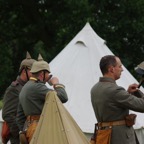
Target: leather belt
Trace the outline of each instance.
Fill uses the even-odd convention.
[[[33,115],[31,116],[27,116],[27,121],[29,122],[33,121],[38,120],[40,119],[40,115]]]
[[[97,126],[100,127],[115,126],[124,125],[126,125],[126,124],[125,120],[119,120],[119,121],[105,122],[101,122],[97,123]]]

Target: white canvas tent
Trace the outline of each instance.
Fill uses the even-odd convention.
[[[97,122],[92,108],[90,96],[90,91],[93,85],[97,82],[98,82],[100,76],[102,76],[102,75],[99,69],[99,62],[102,56],[106,55],[110,54],[109,55],[113,54],[110,50],[106,45],[105,41],[97,35],[88,22],[84,27],[70,42],[50,63],[50,66],[52,74],[60,79],[60,82],[66,86],[66,90],[68,94],[69,100],[65,105],[65,106],[82,130],[84,132],[88,134],[89,134],[93,133],[94,129],[94,124]],[[124,71],[122,72],[121,79],[117,81],[117,84],[126,88],[127,90],[128,85],[134,83],[138,83],[135,78],[131,75],[127,69],[123,66]],[[138,113],[136,124],[134,128],[135,128],[139,136],[140,141],[142,142],[141,136],[143,136],[144,134],[143,130],[144,122],[144,117],[142,114]],[[142,91],[144,91],[143,88]],[[144,144],[144,139],[143,142]]]

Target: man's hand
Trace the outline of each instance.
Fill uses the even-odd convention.
[[[50,84],[51,82],[51,85],[59,84],[59,81],[57,77],[52,77],[49,81]]]
[[[136,92],[138,89],[138,84],[131,84],[128,88],[127,92],[128,91],[130,93]]]

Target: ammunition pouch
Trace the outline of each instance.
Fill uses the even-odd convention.
[[[91,137],[90,144],[110,144],[111,142],[111,138],[112,128],[113,126],[126,125],[126,121],[124,120],[120,120],[118,121],[104,122],[100,122],[96,124],[95,123],[95,128],[93,136]]]
[[[95,126],[95,130],[94,134],[91,139],[90,142],[90,144],[110,144],[111,140],[112,128],[111,126],[109,127],[97,129],[97,126]]]
[[[9,140],[10,134],[10,130],[8,125],[6,121],[4,121],[2,125],[2,132],[1,133],[2,141],[4,144],[8,142]]]
[[[32,116],[27,116],[27,118],[24,125],[23,131],[20,131],[19,135],[21,144],[29,144],[31,139],[32,139],[32,137],[37,126],[40,116],[41,115],[34,115]]]
[[[110,128],[99,130],[97,130],[96,143],[97,144],[110,144],[111,142],[111,141],[112,127],[108,127]]]
[[[137,115],[135,114],[130,114],[126,116],[125,115],[126,126],[130,127],[134,125],[136,120]]]
[[[32,116],[28,116],[27,119],[27,124],[26,137],[28,141],[29,142],[30,142],[35,131],[38,124],[39,118],[40,120],[40,115],[34,115]]]

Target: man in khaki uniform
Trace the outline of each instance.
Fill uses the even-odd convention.
[[[24,124],[26,120],[26,137],[29,143],[31,139],[35,130],[44,106],[46,94],[50,91],[53,90],[46,87],[45,82],[51,81],[50,82],[53,86],[54,89],[57,93],[57,95],[59,98],[63,103],[67,102],[68,98],[65,90],[65,86],[59,83],[59,82],[58,78],[54,77],[53,76],[50,80],[50,70],[49,66],[47,62],[43,60],[43,58],[39,54],[38,61],[34,62],[31,70],[32,76],[30,79],[22,89],[19,96],[20,104],[18,109],[17,118],[17,122],[20,129],[20,135],[23,135],[25,132]],[[23,114],[25,114],[26,118],[25,120]]]
[[[29,78],[31,75],[30,70],[32,65],[35,60],[31,58],[30,54],[27,51],[26,59],[23,60],[20,65],[19,71],[19,75],[16,80],[12,82],[10,86],[6,89],[3,100],[4,106],[3,104],[2,112],[2,116],[3,118],[7,123],[9,127],[10,131],[10,140],[11,144],[19,144],[19,130],[16,123],[16,117],[17,109],[19,101],[19,94],[21,90],[24,85],[29,79]],[[7,140],[4,142],[7,143]]]
[[[126,116],[130,115],[129,114],[129,110],[131,110],[139,112],[144,112],[144,95],[142,94],[141,96],[137,97],[131,93],[138,92],[138,86],[139,85],[135,84],[130,85],[127,91],[122,87],[117,85],[116,82],[120,77],[123,70],[121,60],[117,57],[112,55],[108,55],[101,58],[100,63],[100,68],[103,75],[103,77],[100,77],[99,82],[95,84],[91,90],[91,100],[92,104],[97,120],[100,125],[98,128],[102,130],[110,128],[112,129],[111,138],[110,144],[134,144],[138,143],[136,139],[134,130],[132,126],[132,125],[127,126],[127,121],[125,121]]]

